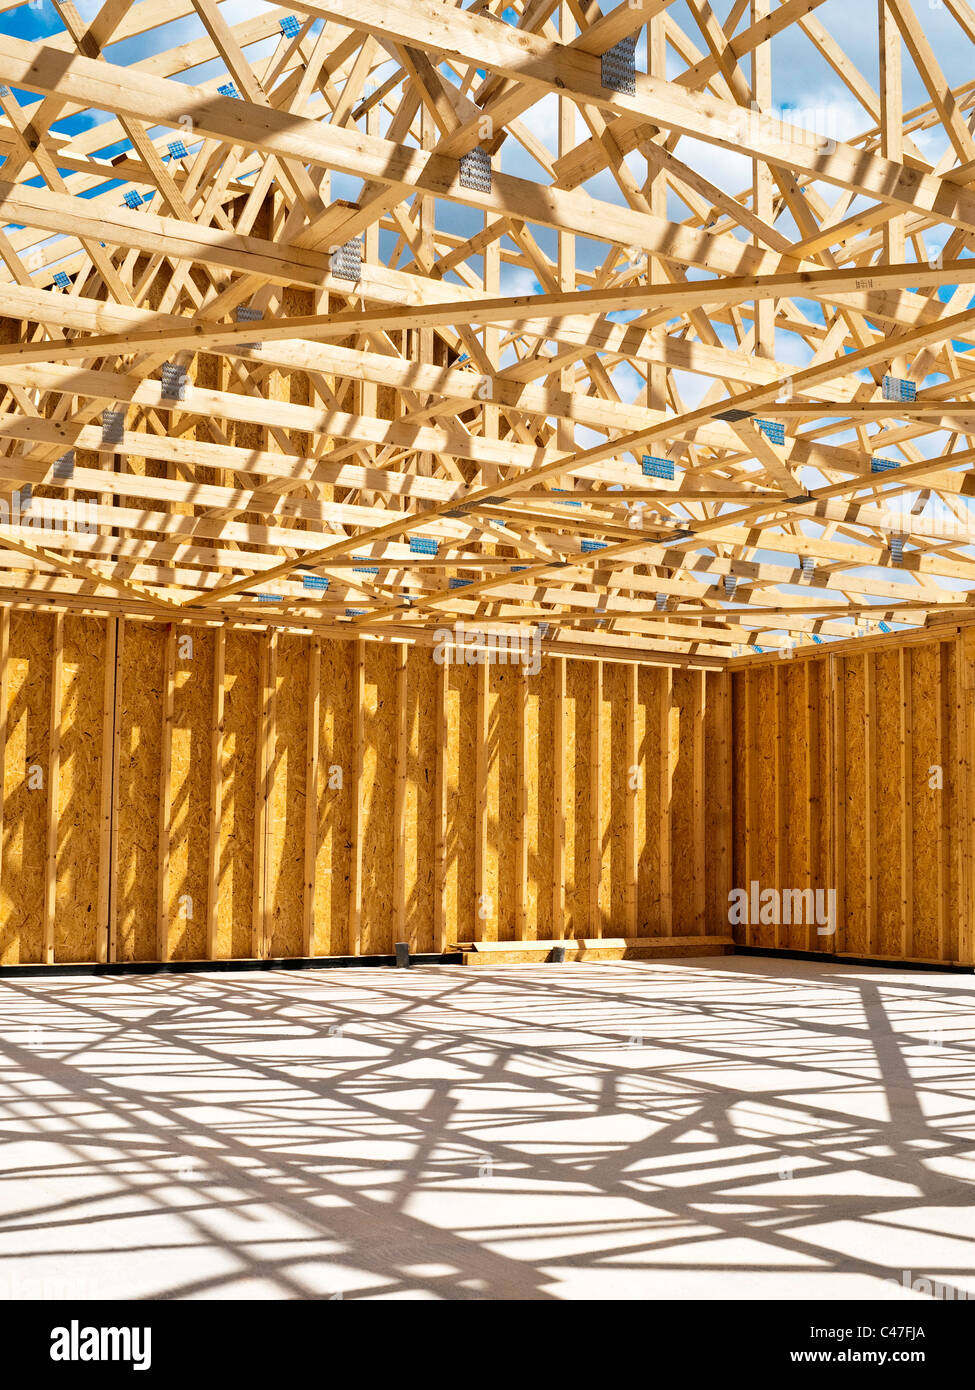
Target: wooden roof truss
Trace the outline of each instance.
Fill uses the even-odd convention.
[[[737,655],[915,625],[967,609],[975,574],[969,506],[975,445],[971,236],[975,233],[975,81],[952,90],[911,0],[877,0],[877,88],[816,16],[823,0],[689,0],[626,2],[605,13],[585,0],[452,4],[447,0],[346,0],[264,9],[238,22],[215,0],[106,0],[89,21],[67,0],[51,0],[61,29],[39,40],[0,36],[0,314],[0,601],[176,620],[235,621],[430,644],[443,626],[542,626],[549,649],[585,656],[714,667]],[[773,105],[773,58],[796,30],[862,113],[862,133],[846,140],[785,120]],[[752,174],[742,189],[716,183],[720,150],[746,157]],[[963,0],[944,0],[962,47],[975,43],[975,11]],[[929,99],[904,110],[906,65]],[[8,30],[18,6],[0,4]]]

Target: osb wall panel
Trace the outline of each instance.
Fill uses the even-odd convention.
[[[863,954],[869,953],[868,908],[868,890],[871,880],[870,848],[873,831],[867,827],[873,816],[868,800],[868,744],[864,712],[865,693],[869,688],[864,662],[842,659],[836,664],[837,704],[842,716],[842,737],[834,743],[834,757],[842,760],[842,779],[838,793],[835,870],[842,913],[835,939],[829,948]]]
[[[527,713],[528,729],[527,777],[525,786],[527,849],[527,919],[526,934],[537,939],[551,939],[562,932],[561,910],[557,909],[558,887],[554,870],[557,835],[561,842],[554,812],[556,789],[555,758],[563,743],[557,728],[556,706],[558,669],[556,662],[546,662],[537,677],[528,681]]]
[[[726,921],[728,893],[732,885],[732,753],[730,732],[731,726],[731,674],[723,674],[709,681],[706,690],[704,741],[705,753],[705,841],[710,850],[705,881],[704,908],[705,922],[711,924]]]
[[[122,961],[147,961],[157,957],[160,850],[159,808],[162,773],[163,692],[165,679],[167,628],[156,624],[126,623],[118,665],[117,719],[119,728],[119,760],[117,772],[117,872],[114,887],[116,896],[113,958]]]
[[[396,674],[396,651],[388,647],[365,643],[365,705],[363,723],[363,770],[361,792],[363,827],[362,954],[389,954],[393,948],[392,931],[394,903],[392,869],[395,851],[393,808],[396,768],[391,752],[397,743]]]
[[[975,759],[964,754],[966,727],[968,731],[967,746],[972,747],[970,715],[965,719],[964,701],[968,700],[970,712],[973,694],[963,691],[961,668],[964,663],[971,671],[971,663],[963,661],[963,643],[941,643],[940,709],[947,756],[944,766],[945,781],[951,790],[951,797],[942,803],[942,840],[947,866],[939,869],[940,881],[948,884],[947,898],[939,917],[939,935],[943,941],[943,954],[947,958],[975,962],[975,923],[972,918],[975,907],[971,893],[971,846],[973,842],[972,799],[972,779],[975,775]],[[967,817],[965,803],[966,787],[968,795]]]
[[[259,636],[255,633],[230,631],[226,633],[223,736],[221,764],[221,809],[217,847],[217,928],[215,954],[218,958],[248,957],[254,954],[253,892],[255,865],[255,827],[259,694]]]
[[[56,829],[56,880],[54,923],[54,951],[56,960],[83,962],[97,958],[99,864],[98,847],[101,824],[101,782],[103,762],[103,706],[105,693],[106,625],[94,625],[83,619],[67,616],[63,619],[60,742]]]
[[[705,878],[703,861],[704,841],[703,827],[705,810],[704,791],[703,727],[705,705],[705,678],[702,673],[675,671],[673,678],[673,702],[679,718],[676,764],[674,768],[672,799],[673,914],[674,933],[697,935],[705,933]]]
[[[600,919],[602,934],[625,936],[628,928],[627,911],[626,841],[628,829],[629,759],[627,755],[626,726],[632,712],[625,697],[625,683],[628,673],[620,664],[603,665],[603,676],[599,711],[600,757],[599,795],[600,893]]]
[[[950,900],[950,885],[947,881],[947,853],[950,846],[949,825],[945,816],[946,800],[942,792],[931,786],[930,767],[944,763],[945,736],[944,700],[932,700],[929,693],[939,689],[942,677],[943,649],[940,644],[915,648],[910,661],[908,695],[912,717],[912,743],[910,751],[908,792],[917,858],[920,863],[936,865],[934,874],[911,874],[907,887],[910,903],[910,921],[913,926],[912,954],[937,959],[943,946],[950,959],[957,943],[950,938],[939,943],[939,928],[944,936],[943,906]]]
[[[521,807],[524,786],[525,732],[522,685],[525,679],[518,668],[506,667],[489,670],[487,789],[488,813],[488,855],[485,891],[493,909],[486,923],[485,939],[513,940],[518,938],[517,923],[524,893],[524,872],[522,866],[525,827]]]
[[[715,882],[731,864],[731,820],[716,804],[732,760],[726,677],[546,658],[535,676],[513,667],[438,667],[428,651],[277,633],[8,613],[0,613],[0,743],[3,755],[0,945],[3,962],[295,957],[305,954],[389,954],[400,939],[417,952],[438,952],[459,941],[725,933]]]
[[[864,646],[862,654],[845,647],[841,652],[738,670],[732,675],[732,782],[734,886],[744,888],[835,891],[835,934],[819,931],[822,922],[747,922],[733,927],[741,944],[891,959],[972,963],[969,863],[972,824],[973,710],[965,679],[975,688],[972,637],[955,636]]]
[[[566,672],[566,705],[565,716],[567,733],[565,814],[566,818],[566,891],[567,937],[586,937],[594,927],[595,913],[591,911],[592,862],[590,856],[592,831],[591,790],[593,781],[592,746],[593,691],[597,676],[595,667],[584,663],[568,664]]]
[[[206,911],[208,904],[208,858],[210,807],[210,715],[212,710],[215,636],[212,631],[200,629],[179,634],[174,644],[173,687],[173,722],[171,738],[169,869],[165,906],[168,956],[173,959],[200,959],[206,956]]]
[[[871,892],[873,911],[870,935],[871,953],[892,956],[907,955],[907,943],[901,940],[904,879],[901,866],[902,799],[907,797],[909,784],[903,767],[901,741],[902,701],[899,678],[899,652],[885,651],[877,654],[873,661],[874,688],[873,710],[867,715],[876,723],[871,735],[875,783],[872,794],[876,851],[871,868]],[[914,854],[918,848],[916,840],[912,840]]]
[[[322,644],[320,664],[319,727],[319,757],[316,782],[317,826],[313,874],[314,892],[314,927],[311,946],[312,954],[350,954],[349,930],[352,816],[351,811],[351,789],[353,738],[352,697],[355,648],[352,642]]]
[[[511,781],[514,775],[514,729],[510,714],[513,671],[476,667],[483,689],[485,738],[479,741],[482,752],[482,770],[475,780],[477,795],[475,843],[483,836],[483,853],[479,848],[477,860],[480,870],[475,889],[478,903],[478,938],[486,940],[512,939],[510,925],[514,909],[514,896],[511,890],[513,865]]]
[[[406,737],[405,742],[406,772],[403,800],[402,852],[404,857],[404,896],[403,900],[404,938],[416,952],[435,952],[442,948],[435,939],[435,915],[433,909],[436,886],[436,852],[439,821],[436,800],[436,758],[440,727],[437,717],[437,684],[440,673],[425,651],[411,650],[406,654]]]
[[[274,958],[302,955],[306,764],[308,665],[310,644],[303,638],[282,634],[277,640],[267,819],[266,888],[267,955]]]
[[[475,848],[477,821],[477,672],[475,668],[451,666],[448,671],[447,690],[447,726],[446,901],[445,918],[461,940],[475,939],[482,924],[478,916],[476,883]]]
[[[3,776],[3,858],[0,885],[2,892],[1,960],[4,965],[42,961],[44,925],[43,906],[47,816],[52,656],[55,618],[16,613],[9,614],[7,633],[9,648],[5,683],[6,707]]]
[[[641,668],[638,672],[638,702],[643,722],[643,735],[638,746],[639,761],[647,771],[637,795],[636,807],[639,851],[637,860],[636,883],[637,900],[641,909],[638,921],[642,934],[650,936],[666,934],[664,930],[662,839],[666,823],[663,811],[665,795],[662,783],[666,749],[666,729],[664,711],[670,709],[669,697],[665,700],[669,672],[665,669]]]

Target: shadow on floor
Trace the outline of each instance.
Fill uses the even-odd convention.
[[[472,973],[449,967],[307,973],[0,981],[0,1297],[434,1297],[452,1299],[901,1297],[923,1277],[975,1292],[975,1106],[975,979],[807,963],[743,959],[511,968]]]

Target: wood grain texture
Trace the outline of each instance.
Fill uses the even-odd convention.
[[[778,927],[781,944],[795,949],[833,952],[846,956],[966,963],[972,840],[964,828],[972,824],[968,771],[974,765],[970,712],[975,687],[975,647],[964,628],[900,640],[894,637],[790,662],[760,663],[731,673],[733,708],[734,883],[744,886],[752,879],[778,891],[810,889],[835,892],[836,934],[830,935],[809,919]],[[736,941],[772,945],[770,925],[736,926]],[[778,759],[771,757],[763,723],[780,737]],[[784,778],[781,794],[776,791],[776,766]]]
[[[234,630],[16,612],[0,616],[3,781],[0,943],[3,963],[42,962],[47,929],[53,961],[176,959],[388,953],[400,938],[418,952],[441,951],[454,943],[719,936],[728,932],[728,894],[751,882],[798,895],[836,890],[837,932],[831,937],[813,920],[754,921],[735,927],[740,942],[888,958],[954,961],[973,953],[968,907],[975,879],[961,828],[973,824],[975,645],[965,629],[715,673],[546,658],[536,676],[510,666],[442,665],[422,650],[328,641],[315,635]],[[60,728],[55,782],[49,781],[55,724]]]

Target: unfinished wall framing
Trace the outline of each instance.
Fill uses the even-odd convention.
[[[734,775],[734,883],[741,888],[775,889],[783,906],[785,891],[835,890],[835,934],[808,917],[786,922],[770,897],[765,922],[749,908],[744,923],[731,923],[738,944],[893,960],[975,964],[972,891],[975,850],[972,773],[975,762],[975,628],[944,625],[922,633],[845,643],[787,660],[750,659],[732,672]]]
[[[790,659],[750,659],[723,673],[546,657],[534,677],[513,666],[437,664],[429,648],[268,631],[1,610],[0,615],[0,745],[1,751],[0,964],[389,955],[401,939],[416,953],[438,953],[459,944],[566,940],[688,941],[734,937],[740,946],[975,965],[975,788],[975,625],[845,644]],[[729,922],[729,893],[754,884],[780,893],[835,889],[835,935],[809,919]]]
[[[730,883],[730,820],[724,815],[731,775],[729,675],[547,657],[536,676],[512,665],[438,665],[429,649],[286,633],[2,611],[3,856],[0,865],[0,964],[390,954],[399,939],[419,953],[441,952],[455,943],[580,938],[675,939],[727,933],[715,908]]]

